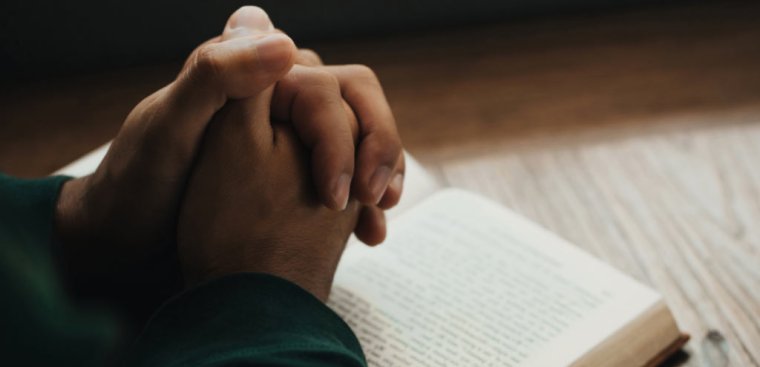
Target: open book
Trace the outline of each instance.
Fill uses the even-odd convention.
[[[657,293],[535,224],[483,197],[457,189],[443,189],[408,155],[405,190],[401,203],[389,212],[389,235],[384,244],[374,248],[363,246],[352,239],[340,263],[328,305],[344,318],[358,336],[371,366],[655,366],[681,348],[688,338],[680,332],[670,311]],[[93,172],[107,150],[105,146],[55,173],[79,176]]]

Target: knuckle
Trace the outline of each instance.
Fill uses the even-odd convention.
[[[303,62],[309,65],[321,65],[322,63],[321,57],[314,51],[311,49],[302,48],[304,49],[299,49],[299,56]]]
[[[387,144],[387,149],[389,150],[389,154],[394,158],[394,163],[402,153],[403,148],[400,140],[398,139],[392,138]]]
[[[385,135],[376,134],[375,144],[372,144],[367,147],[368,154],[377,157],[381,157],[382,160],[395,163],[398,159],[398,157],[402,152],[402,146],[400,140],[391,135]]]
[[[223,66],[216,54],[215,48],[210,45],[205,45],[198,49],[194,59],[193,68],[197,74],[204,77],[213,78],[222,73]]]
[[[346,69],[349,75],[354,78],[359,79],[365,82],[379,83],[376,73],[369,67],[365,65],[361,64],[354,64],[350,65],[346,65]]]
[[[402,152],[402,144],[398,136],[394,134],[387,134],[383,142],[384,149],[388,152],[388,156],[392,158],[394,161],[398,159],[398,157]]]
[[[319,57],[317,53],[312,49],[306,48],[301,48],[299,51],[305,55],[311,57]]]
[[[336,76],[329,72],[324,70],[316,69],[309,69],[309,71],[305,74],[304,79],[310,84],[320,86],[325,88],[334,89],[339,89],[339,82]]]

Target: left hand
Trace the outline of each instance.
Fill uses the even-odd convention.
[[[338,209],[345,207],[349,194],[349,188],[341,185],[341,180],[351,181],[351,194],[365,205],[355,231],[357,238],[370,245],[382,242],[386,233],[384,211],[398,204],[403,188],[405,163],[395,119],[377,77],[371,69],[362,65],[324,66],[320,57],[312,51],[303,49],[298,51],[294,67],[277,84],[272,100],[272,116],[274,120],[292,122],[295,132],[312,152],[312,173],[319,197],[329,208]],[[220,40],[279,32],[273,28],[266,13],[258,7],[247,6],[240,9],[230,17]]]
[[[179,276],[176,264],[175,237],[178,208],[189,173],[207,125],[214,115],[231,99],[241,99],[258,95],[284,76],[294,64],[296,49],[291,39],[281,33],[240,38],[204,44],[191,54],[176,80],[144,99],[130,112],[103,161],[92,175],[66,182],[59,195],[55,216],[56,242],[56,257],[67,285],[75,294],[109,300],[143,318],[176,287]]]

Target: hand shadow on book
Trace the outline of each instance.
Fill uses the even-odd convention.
[[[679,350],[679,351],[673,354],[669,357],[662,363],[660,367],[676,367],[685,365],[688,360],[690,356],[688,353],[683,350]]]

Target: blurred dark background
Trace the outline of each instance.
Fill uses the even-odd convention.
[[[760,1],[601,1],[597,0],[435,1],[296,1],[252,1],[265,9],[277,25],[293,37],[300,47],[314,48],[328,64],[364,63],[377,72],[395,115],[406,149],[425,162],[441,162],[550,137],[577,140],[584,136],[622,135],[664,128],[684,129],[703,124],[718,127],[729,121],[760,119]],[[0,171],[26,177],[45,176],[115,137],[126,115],[140,100],[173,80],[185,56],[199,43],[220,33],[228,16],[246,1],[81,1],[2,0],[0,10]]]
[[[250,4],[258,5],[267,10],[276,25],[287,32],[300,44],[308,44],[317,40],[384,36],[430,29],[442,29],[564,13],[612,11],[634,7],[664,5],[674,1],[632,0],[513,0],[508,1],[478,0],[462,1],[444,0],[388,1],[314,0],[212,1],[205,0],[171,1],[80,0],[66,1],[24,0],[3,0],[0,9],[0,66],[3,80],[20,80],[39,79],[57,75],[152,64],[179,60],[201,41],[217,35],[228,16],[240,6]]]

